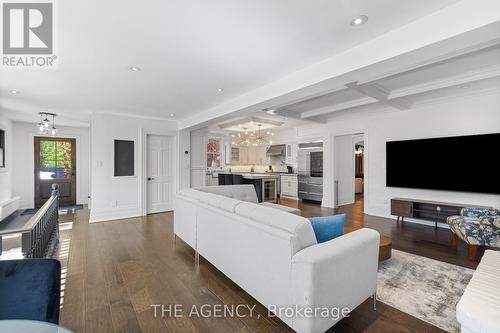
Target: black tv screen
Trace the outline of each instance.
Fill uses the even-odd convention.
[[[500,194],[500,171],[499,166],[496,162],[499,156],[500,140],[500,133],[492,134],[424,139],[386,142],[386,186],[394,187],[442,190],[496,194]]]

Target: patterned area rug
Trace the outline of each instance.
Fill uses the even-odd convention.
[[[459,325],[456,319],[455,308],[473,274],[473,270],[401,251],[393,250],[391,259],[385,261],[379,264],[378,278],[377,299],[382,302],[449,332],[459,332]]]

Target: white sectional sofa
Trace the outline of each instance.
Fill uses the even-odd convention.
[[[461,324],[461,333],[500,333],[500,288],[499,284],[500,270],[500,251],[486,250],[481,260],[456,308],[457,321]]]
[[[300,216],[244,200],[251,197],[252,185],[233,185],[194,189],[182,189],[175,199],[174,233],[192,247],[192,248],[262,304],[272,310],[289,326],[299,332],[324,332],[343,317],[336,314],[343,308],[353,309],[376,293],[379,233],[370,229],[361,229],[321,244],[317,244],[314,232],[308,220]],[[329,309],[331,315],[325,316],[325,309]]]

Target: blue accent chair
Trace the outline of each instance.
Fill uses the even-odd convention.
[[[10,260],[0,261],[0,320],[14,319],[23,320],[33,320],[49,322],[57,325],[59,321],[60,296],[61,274],[61,266],[59,261],[54,259],[20,259],[18,260]]]

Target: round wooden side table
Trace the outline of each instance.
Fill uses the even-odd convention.
[[[379,255],[379,261],[384,261],[390,258],[391,258],[392,248],[392,240],[384,235],[380,235]]]

